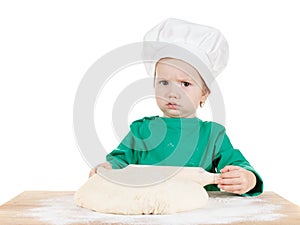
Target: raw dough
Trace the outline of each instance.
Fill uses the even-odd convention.
[[[208,194],[202,185],[193,180],[189,180],[185,179],[181,176],[175,176],[172,178],[159,184],[145,187],[131,187],[113,183],[104,178],[99,175],[95,174],[75,193],[75,203],[79,206],[103,213],[140,215],[143,214],[168,214],[197,209],[205,206],[208,200]]]

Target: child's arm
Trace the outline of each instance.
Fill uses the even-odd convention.
[[[217,171],[221,172],[221,179],[219,180],[218,187],[228,192],[245,195],[245,196],[250,195],[252,196],[261,194],[263,191],[263,181],[259,174],[255,170],[250,164],[239,150],[234,148],[233,147],[226,133],[225,129],[221,129],[217,139],[215,143],[216,149],[214,161]]]
[[[248,192],[254,188],[256,184],[256,177],[253,172],[250,171],[238,166],[226,166],[220,171],[221,173],[220,178],[217,183],[219,188],[225,191],[237,194],[244,194]]]
[[[130,131],[129,133],[122,141],[119,146],[106,156],[106,158],[107,162],[102,163],[98,165],[90,171],[89,176],[90,177],[96,174],[98,168],[101,167],[108,169],[120,169],[125,167],[129,164],[133,164],[135,163],[134,159],[133,150],[128,147],[132,141],[133,137]]]
[[[112,167],[110,163],[109,162],[105,162],[103,163],[102,163],[98,165],[90,171],[89,176],[90,177],[94,175],[95,174],[96,174],[98,168],[101,167],[105,168],[106,169],[112,169]]]

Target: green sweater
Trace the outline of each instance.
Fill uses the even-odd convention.
[[[245,158],[239,150],[233,148],[223,126],[213,122],[204,122],[197,118],[168,118],[155,116],[157,117],[145,117],[142,119],[134,121],[130,126],[130,131],[117,148],[107,155],[107,161],[111,164],[114,169],[124,168],[129,164],[154,165],[177,166],[202,167],[207,171],[215,173],[218,172],[227,165],[234,165],[239,166],[253,172],[256,176],[257,180],[256,186],[250,191],[243,195],[257,195],[263,192],[263,181],[259,175]],[[215,191],[219,190],[217,185],[208,185],[204,188],[209,191]]]

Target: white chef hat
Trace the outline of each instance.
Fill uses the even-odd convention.
[[[209,88],[215,77],[220,74],[227,64],[229,56],[229,51],[227,41],[218,29],[172,18],[170,18],[157,25],[145,34],[144,39],[144,48],[143,53],[144,61],[152,61],[152,63],[146,63],[146,69],[150,75],[154,75],[155,64],[159,59],[167,57],[180,59],[188,63],[198,70],[198,71]]]

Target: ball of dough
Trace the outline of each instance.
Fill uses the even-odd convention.
[[[111,182],[97,174],[95,174],[75,193],[75,203],[79,206],[103,213],[140,215],[143,214],[168,214],[198,209],[206,205],[208,199],[208,195],[205,189],[198,183],[192,180],[181,179],[177,176],[158,184],[144,187],[131,187],[118,184]]]

